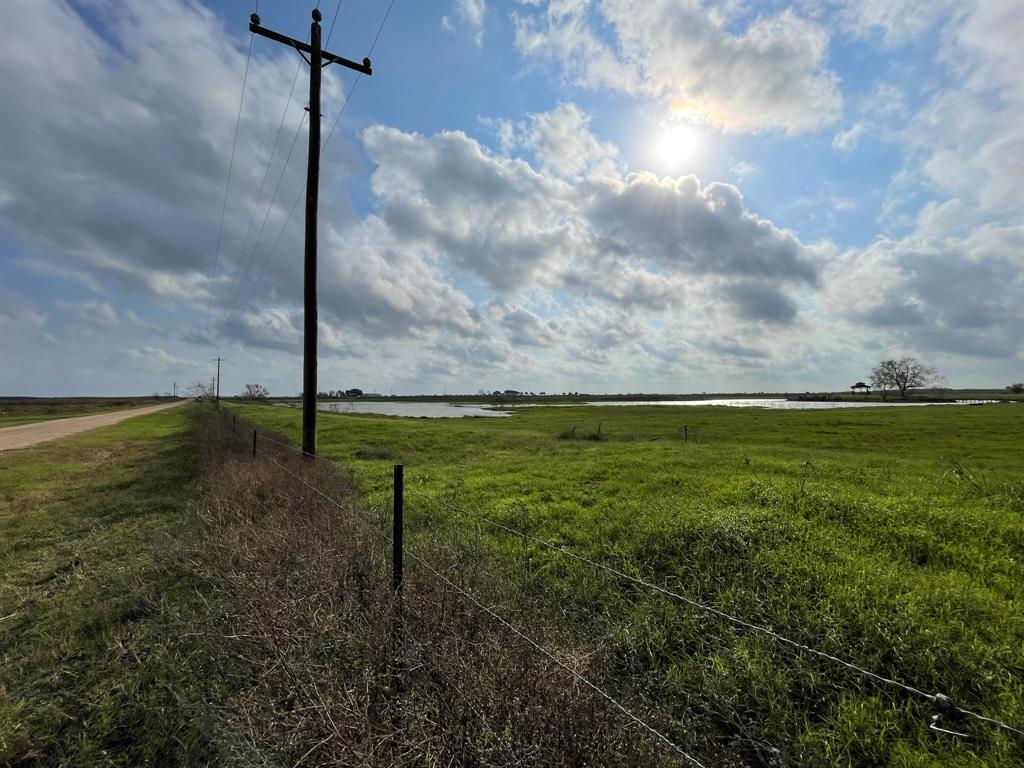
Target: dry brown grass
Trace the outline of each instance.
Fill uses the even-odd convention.
[[[382,536],[388,529],[382,513],[359,509],[351,482],[331,467],[263,442],[260,457],[253,461],[244,442],[232,436],[231,423],[211,414],[201,422],[205,494],[194,510],[201,521],[194,550],[194,566],[211,586],[210,612],[187,641],[216,657],[220,743],[226,762],[248,765],[606,766],[679,765],[680,761],[596,695],[408,559],[401,624],[390,588],[390,543]],[[442,532],[430,543],[417,536],[416,551],[449,578],[467,588],[591,679],[603,684],[612,678],[612,660],[586,639],[586,626],[566,622],[540,598],[503,593],[501,578],[489,573],[471,543],[447,539]],[[290,475],[292,471],[342,504],[343,510]],[[661,723],[676,738],[686,738],[679,724]]]

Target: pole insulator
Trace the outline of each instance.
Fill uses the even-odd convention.
[[[315,22],[321,22],[322,18],[321,12],[315,7],[312,12],[312,17]]]
[[[261,25],[261,20],[260,16],[256,13],[252,13],[250,17],[251,23],[257,26]]]

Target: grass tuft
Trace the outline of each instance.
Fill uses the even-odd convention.
[[[356,457],[365,460],[394,460],[398,458],[399,453],[393,446],[378,445],[363,447],[356,452]]]

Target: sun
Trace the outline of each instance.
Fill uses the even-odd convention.
[[[658,154],[663,162],[672,167],[678,166],[690,160],[694,155],[699,147],[699,137],[692,126],[684,124],[676,124],[665,127],[657,146]]]

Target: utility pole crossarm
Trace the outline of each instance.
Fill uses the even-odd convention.
[[[302,54],[312,54],[312,46],[302,41],[295,39],[261,26],[259,16],[252,14],[249,30],[253,33],[292,47]],[[364,58],[361,64],[336,55],[326,51],[321,51],[320,55],[323,60],[322,66],[335,63],[368,76],[372,76],[372,67],[370,59]],[[306,59],[308,64],[310,59]]]
[[[317,361],[317,228],[320,153],[321,95],[321,76],[323,67],[330,63],[336,63],[365,75],[372,75],[371,61],[366,57],[361,65],[321,49],[321,14],[318,8],[312,11],[312,22],[308,44],[261,26],[260,17],[254,12],[250,18],[250,32],[294,48],[310,64],[309,131],[309,145],[307,164],[304,264],[303,362],[302,450],[305,456],[314,457],[316,453]]]

